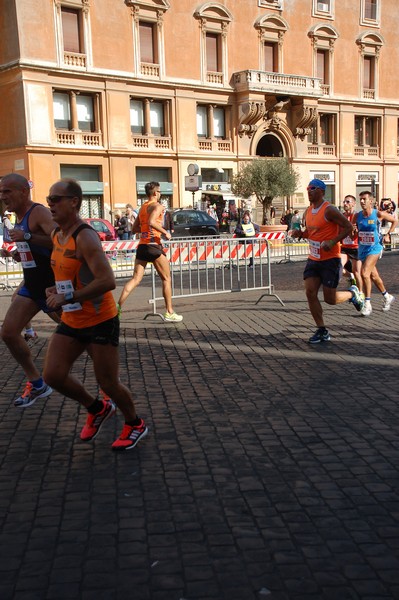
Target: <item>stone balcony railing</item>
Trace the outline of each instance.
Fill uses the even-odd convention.
[[[141,63],[140,67],[141,75],[148,77],[159,78],[160,74],[160,68],[159,64],[147,63]]]
[[[223,74],[219,72],[212,72],[208,71],[206,75],[207,83],[216,84],[223,84]]]
[[[199,139],[198,144],[199,150],[205,151],[218,152],[232,152],[232,144],[231,140],[221,140],[203,139]]]
[[[375,98],[375,90],[373,89],[363,89],[363,99],[374,100]]]
[[[379,146],[355,146],[354,151],[355,156],[375,157],[379,157],[380,152],[379,151]]]
[[[57,144],[65,146],[66,145],[70,146],[91,147],[103,147],[102,132],[87,132],[65,131],[56,131]]]
[[[322,87],[320,78],[309,77],[289,74],[261,71],[248,70],[233,73],[233,84],[236,91],[258,91],[264,93],[305,97],[314,97],[321,98],[325,93]]]
[[[167,136],[139,135],[132,135],[132,144],[134,148],[146,149],[150,150],[166,150],[170,151],[172,148],[172,141],[171,137]]]
[[[318,155],[327,156],[336,156],[336,151],[335,144],[309,144],[308,147],[308,154],[314,156],[320,156]]]
[[[85,54],[69,52],[64,52],[64,64],[68,66],[86,68],[86,56]]]

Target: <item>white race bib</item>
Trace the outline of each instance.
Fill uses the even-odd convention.
[[[375,244],[375,239],[374,232],[369,232],[359,231],[359,244],[363,245],[367,245],[370,246]]]
[[[65,294],[69,292],[73,292],[74,288],[71,280],[65,280],[63,281],[56,281],[56,289],[58,294]],[[72,312],[77,311],[82,309],[82,305],[78,302],[75,302],[62,306],[62,310],[65,312]]]
[[[309,250],[310,256],[311,256],[317,259],[320,259],[320,247],[321,243],[319,241],[309,240],[308,239],[309,245]]]
[[[29,244],[25,241],[19,241],[15,243],[21,259],[21,266],[26,269],[30,268],[34,268],[37,266],[32,254]]]

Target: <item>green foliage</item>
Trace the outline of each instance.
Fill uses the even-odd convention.
[[[247,163],[234,178],[232,184],[232,190],[234,194],[248,199],[253,193],[263,207],[263,225],[267,220],[267,212],[274,199],[279,196],[285,196],[293,194],[297,188],[299,177],[298,172],[291,166],[286,158],[272,159],[263,159],[259,158]]]

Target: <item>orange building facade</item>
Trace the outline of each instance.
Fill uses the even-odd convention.
[[[397,0],[223,0],[219,2],[181,0],[7,0],[0,15],[1,40],[0,45],[0,176],[15,171],[31,179],[33,200],[43,202],[50,185],[62,176],[79,179],[84,191],[83,216],[109,216],[129,202],[134,208],[142,202],[146,181],[160,181],[163,198],[172,207],[193,205],[205,194],[225,200],[232,198],[230,183],[240,164],[256,157],[286,156],[301,175],[298,190],[287,202],[300,210],[307,206],[306,184],[315,175],[327,182],[327,197],[339,206],[344,195],[374,188],[378,198],[389,196],[397,203],[399,172],[398,143],[399,101],[399,71],[392,66],[399,63]],[[189,165],[195,165],[202,180],[202,192],[186,190]]]

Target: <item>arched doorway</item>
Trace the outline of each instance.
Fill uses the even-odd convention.
[[[285,156],[284,148],[278,137],[272,134],[266,134],[261,137],[256,147],[256,155],[264,157],[281,157]]]

